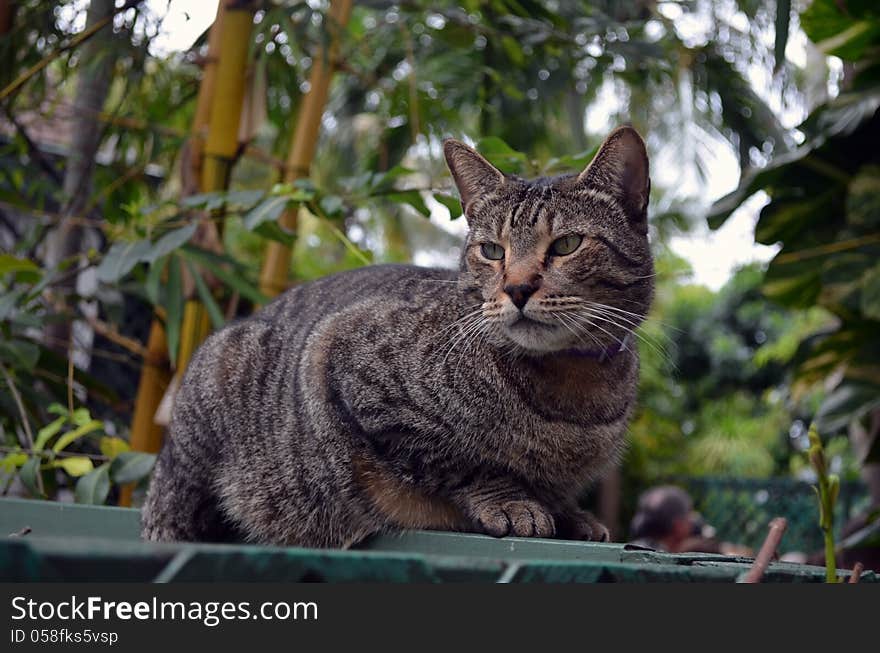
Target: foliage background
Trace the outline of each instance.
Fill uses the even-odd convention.
[[[185,197],[187,154],[208,34],[183,52],[159,49],[165,12],[160,3],[116,3],[112,26],[90,40],[95,56],[83,57],[83,46],[64,48],[82,31],[89,4],[79,0],[2,2],[0,16],[11,7],[11,28],[0,37],[0,88],[0,291],[0,420],[4,490],[91,502],[115,502],[121,486],[147,476],[150,454],[129,450],[129,428],[151,315],[158,315],[167,332],[169,356],[157,364],[174,369],[187,299],[202,301],[214,329],[266,300],[256,283],[267,242],[278,241],[294,247],[289,280],[296,283],[370,262],[401,261],[454,266],[462,229],[459,208],[438,145],[446,135],[469,139],[504,172],[531,175],[581,170],[610,126],[629,121],[646,135],[654,170],[651,235],[658,266],[656,305],[642,332],[642,402],[623,469],[626,497],[654,482],[682,475],[812,478],[804,460],[807,426],[817,419],[837,472],[855,479],[875,449],[880,422],[880,355],[876,337],[880,311],[877,53],[880,22],[874,3],[863,1],[776,2],[771,0],[578,2],[574,1],[358,2],[347,25],[310,175],[294,183],[284,182],[284,161],[315,63],[328,42],[326,2],[256,2],[248,57],[247,116],[226,189]],[[759,191],[765,203],[755,226],[755,241],[780,248],[767,269],[756,263],[740,269],[718,292],[695,283],[689,265],[670,245],[708,222],[714,229]],[[81,210],[72,216],[62,182],[77,154],[69,144],[78,119],[99,125],[99,146]],[[80,82],[104,60],[112,75],[100,111],[84,116],[74,107]],[[704,189],[712,183],[721,152],[736,162],[743,175],[739,188],[713,206]],[[81,229],[82,245],[60,262],[47,259],[47,239],[70,223]],[[222,225],[222,246],[211,250],[194,234],[205,219]],[[295,234],[276,223],[285,210],[300,211]],[[50,62],[10,93],[10,83],[47,58]],[[806,55],[799,63],[785,57],[792,40]],[[60,323],[67,339],[46,338]]]

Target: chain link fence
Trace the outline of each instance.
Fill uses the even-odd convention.
[[[716,537],[724,541],[746,545],[756,550],[764,540],[770,520],[778,516],[785,517],[789,524],[780,547],[780,552],[800,551],[809,553],[823,549],[822,533],[818,525],[818,505],[814,489],[810,483],[784,478],[760,479],[738,479],[710,477],[671,478],[671,482],[684,488],[692,495],[695,507],[703,516],[708,524],[716,529]],[[835,514],[835,531],[838,536],[842,525],[868,503],[868,493],[864,485],[856,481],[842,481]]]

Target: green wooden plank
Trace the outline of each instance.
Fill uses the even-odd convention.
[[[20,533],[25,529],[30,529],[27,537],[66,536],[85,536],[116,540],[138,540],[140,531],[140,511],[133,509],[103,506],[92,506],[40,500],[0,499],[0,537]]]
[[[428,554],[458,555],[507,560],[584,560],[620,562],[623,551],[623,544],[614,544],[532,538],[517,538],[513,537],[495,538],[477,534],[423,531],[409,531],[396,534],[381,535],[368,541],[361,546],[369,550],[418,552]]]
[[[169,582],[203,580],[241,580],[443,582],[457,581],[508,582],[592,582],[733,581],[749,567],[752,560],[711,554],[674,554],[628,549],[624,545],[523,538],[496,538],[464,533],[412,531],[375,537],[353,550],[325,550],[245,544],[157,543],[140,541],[139,510],[69,504],[34,500],[0,499],[0,580],[25,581],[124,580]],[[823,568],[787,563],[772,563],[765,576],[765,582],[820,582],[825,577]],[[866,571],[861,582],[880,582],[876,573]]]

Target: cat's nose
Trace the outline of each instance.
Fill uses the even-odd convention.
[[[532,283],[525,283],[527,284],[508,285],[504,287],[504,291],[510,298],[512,302],[518,309],[522,310],[530,298],[538,289],[539,285]]]

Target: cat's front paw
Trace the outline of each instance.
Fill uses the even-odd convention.
[[[503,537],[509,535],[520,537],[552,537],[555,533],[555,523],[552,514],[536,501],[530,500],[511,500],[500,503],[484,505],[476,511],[476,520],[481,529],[487,534],[497,537]]]
[[[610,541],[610,533],[607,527],[605,526],[588,511],[578,510],[559,518],[559,536],[564,539],[580,540],[602,542],[606,542]]]

